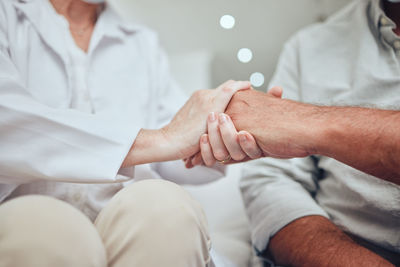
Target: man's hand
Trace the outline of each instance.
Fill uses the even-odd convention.
[[[282,89],[277,87],[272,89],[268,93],[264,93],[253,90],[238,92],[233,98],[226,112],[230,117],[238,130],[245,130],[254,136],[258,144],[263,151],[265,155],[277,158],[282,158],[305,157],[313,153],[313,145],[310,141],[311,137],[316,138],[316,124],[314,124],[314,118],[318,117],[319,107],[281,99]]]
[[[245,130],[252,134],[265,155],[276,158],[285,158],[304,157],[314,154],[330,157],[359,170],[396,184],[400,184],[400,110],[387,110],[353,107],[337,107],[319,106],[281,99],[278,94],[264,93],[250,90],[237,93],[233,98],[226,112],[230,117],[239,131]],[[279,92],[281,88],[273,88],[272,91]]]
[[[308,216],[299,219],[291,223],[278,232],[270,241],[268,251],[272,256],[277,264],[285,266],[336,266],[357,267],[361,266],[366,267],[395,267],[378,255],[361,246],[356,243],[336,226],[327,219],[320,216]]]

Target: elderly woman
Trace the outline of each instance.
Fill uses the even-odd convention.
[[[184,99],[171,78],[166,57],[159,46],[156,34],[142,26],[122,22],[111,8],[100,1],[62,0],[7,0],[0,3],[0,202],[6,202],[0,206],[0,266],[74,266],[138,266],[142,267],[163,266],[183,267],[212,265],[209,252],[211,245],[203,212],[197,203],[177,185],[160,179],[152,179],[127,185],[132,178],[163,178],[162,166],[142,164],[185,159],[188,167],[203,162],[212,167],[216,160],[226,162],[232,157],[236,160],[259,156],[260,152],[250,135],[243,144],[237,141],[239,136],[229,118],[223,116],[217,121],[217,114],[223,112],[236,91],[250,88],[249,82],[227,82],[215,90],[205,90],[195,93],[178,112]],[[206,131],[207,115],[209,119],[208,135],[203,136],[200,151],[199,139]],[[218,128],[218,121],[224,124],[223,131]],[[142,168],[133,169],[138,164]]]

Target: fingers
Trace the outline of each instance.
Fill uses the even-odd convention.
[[[283,90],[281,87],[272,87],[272,88],[268,90],[267,94],[268,94],[275,97],[280,98],[282,98]]]
[[[200,152],[193,156],[189,158],[184,160],[186,168],[193,168],[194,166],[205,165],[209,167],[211,167],[215,165],[216,161],[215,157],[214,157],[209,139],[208,134],[204,134],[200,139]]]
[[[258,146],[253,136],[249,133],[245,131],[242,131],[238,133],[239,138],[239,142],[242,149],[251,159],[257,159],[261,157],[262,157],[263,153],[261,149]]]
[[[251,82],[247,81],[235,81],[231,80],[226,82],[217,88],[218,91],[221,91],[229,93],[233,95],[235,93],[240,90],[244,90],[252,88],[251,87]]]
[[[217,118],[216,114],[213,112],[209,114],[207,121],[208,134],[203,134],[200,139],[200,152],[186,160],[185,164],[187,168],[191,168],[194,166],[199,165],[214,166],[217,161],[222,161],[226,160],[230,157],[232,160],[228,163],[236,162],[240,162],[244,160],[260,158],[263,154],[261,150],[258,146],[253,136],[247,132],[243,131],[238,133],[232,121],[228,115],[221,113]]]
[[[201,153],[200,152],[198,153],[194,156],[192,158],[191,163],[193,166],[197,166],[202,165],[204,164]]]
[[[213,154],[213,153],[210,142],[209,141],[209,136],[206,134],[204,134],[201,138],[200,143],[200,147],[202,160],[206,166],[210,167],[214,165],[216,162],[216,160]]]
[[[183,160],[184,163],[186,168],[191,169],[196,166],[203,165],[204,165],[204,163],[200,152],[198,152],[198,153],[190,157]]]
[[[243,160],[246,156],[241,147],[238,140],[238,134],[234,125],[232,121],[228,115],[221,113],[219,116],[219,130],[223,141],[225,146],[233,160],[238,161],[239,161]]]
[[[217,105],[221,107],[220,112],[223,112],[233,96],[236,92],[242,90],[251,89],[251,83],[247,81],[228,81],[222,85],[217,88],[215,92],[217,94],[215,100]]]
[[[192,158],[194,157],[189,157],[191,158],[187,158],[183,160],[186,168],[190,169],[194,167],[192,163]]]
[[[216,114],[213,112],[209,114],[208,119],[208,136],[209,142],[211,146],[213,154],[216,159],[220,161],[225,160],[229,155],[229,153],[226,148],[223,141],[219,131],[219,123]]]

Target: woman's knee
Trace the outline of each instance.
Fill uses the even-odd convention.
[[[170,218],[176,222],[180,220],[194,220],[198,224],[207,227],[207,223],[205,215],[199,203],[195,200],[180,186],[174,183],[168,181],[156,179],[151,179],[138,182],[131,185],[125,188],[118,193],[114,197],[107,206],[101,213],[97,220],[100,220],[105,212],[109,218],[118,213],[118,217],[121,218],[122,214],[136,221],[144,220],[149,221],[158,221],[163,218],[164,222]]]
[[[145,180],[136,183],[122,190],[115,196],[101,213],[96,221],[96,226],[104,240],[111,262],[121,260],[114,257],[125,257],[127,261],[134,262],[139,259],[146,258],[147,266],[156,266],[163,260],[163,266],[204,266],[209,259],[210,242],[206,218],[200,205],[181,187],[173,183],[163,180]],[[137,257],[141,250],[150,256],[132,259],[130,255],[134,252]],[[121,251],[130,252],[123,256]],[[136,266],[140,266],[141,262],[137,262]],[[157,256],[153,257],[155,252]]]
[[[76,209],[66,203],[56,199],[44,196],[35,196],[18,197],[0,205],[0,266],[54,266],[55,262],[59,266],[106,266],[106,254],[100,238],[93,224],[81,213]]]

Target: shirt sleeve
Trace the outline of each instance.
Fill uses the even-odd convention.
[[[33,98],[9,55],[8,42],[5,28],[7,23],[3,12],[0,8],[0,184],[12,185],[26,183],[42,179],[64,182],[85,183],[101,183],[114,182],[120,179],[126,179],[117,174],[124,159],[128,152],[139,129],[118,119],[112,120],[93,114],[86,114],[68,109],[54,109],[42,104]]]
[[[243,176],[242,180],[240,184],[242,194],[250,221],[252,233],[252,239],[254,244],[259,251],[263,251],[267,248],[270,238],[288,224],[304,216],[317,215],[328,217],[326,213],[316,202],[313,197],[318,190],[318,170],[316,163],[318,159],[315,157],[307,157],[288,160],[283,160],[266,158],[247,163],[244,167]],[[297,50],[298,46],[295,36],[285,46],[280,58],[276,72],[272,81],[269,87],[278,86],[283,87],[284,93],[284,98],[296,100],[300,100],[299,75],[299,63]]]

